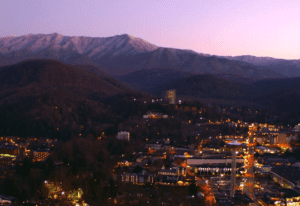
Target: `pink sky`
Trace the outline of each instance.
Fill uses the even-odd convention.
[[[265,56],[288,59],[300,59],[300,2],[296,0],[177,0],[58,0],[45,1],[39,0],[2,0],[0,7],[0,37],[9,36],[13,34],[19,35],[43,33],[45,34],[57,32],[63,35],[80,36],[105,37],[126,33],[143,39],[158,46],[193,50],[197,52],[218,55],[228,55],[232,56],[245,55]]]

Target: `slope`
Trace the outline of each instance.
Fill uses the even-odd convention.
[[[265,79],[257,81],[247,81],[243,82],[225,78],[221,78],[211,75],[192,75],[187,77],[183,77],[169,82],[160,84],[151,89],[147,89],[150,93],[160,96],[165,91],[171,89],[176,89],[176,94],[179,99],[197,99],[207,103],[215,103],[220,104],[224,103],[228,104],[237,104],[246,106],[251,105],[257,107],[276,109],[279,115],[289,115],[293,118],[300,120],[300,111],[299,107],[300,101],[300,78]]]
[[[67,139],[73,136],[100,135],[100,133],[123,118],[135,107],[128,100],[135,98],[143,98],[145,95],[139,92],[135,92],[111,77],[107,76],[102,77],[91,72],[53,60],[31,60],[0,68],[0,107],[1,123],[0,132],[3,135],[38,136],[53,138]]]
[[[223,57],[232,60],[250,63],[250,64],[254,65],[259,66],[258,68],[262,69],[266,69],[274,71],[288,77],[295,77],[300,76],[300,59],[296,60],[274,59],[276,58],[266,57],[258,57],[247,55],[243,55],[245,56],[237,56],[233,57],[229,56],[227,57]]]
[[[300,111],[299,107],[300,101],[300,77],[296,78],[274,79],[261,80],[256,82],[252,84],[253,99],[261,104],[264,104],[269,106],[272,105],[277,107],[279,111],[283,111],[293,113],[296,115],[300,115],[299,113]]]
[[[238,100],[245,99],[243,100],[249,99],[248,96],[251,92],[251,86],[248,84],[239,82],[232,80],[215,77],[214,75],[193,75],[188,77],[184,77],[170,82],[158,85],[154,88],[151,92],[158,95],[164,91],[170,89],[176,89],[176,95],[181,96],[188,96],[197,98],[210,99]]]
[[[180,71],[172,69],[160,69],[154,68],[152,69],[147,69],[136,71],[120,76],[116,76],[117,79],[123,82],[130,84],[135,88],[139,89],[143,89],[155,87],[156,85],[169,82],[176,79],[187,76],[192,75],[192,73]]]

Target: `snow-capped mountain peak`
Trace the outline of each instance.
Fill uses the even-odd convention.
[[[50,34],[30,34],[22,36],[16,36],[5,38],[0,38],[0,54],[7,55],[18,50],[27,50],[32,53],[39,52],[46,49],[52,48],[55,53],[55,49],[76,52],[87,55],[90,57],[98,56],[102,53],[109,51],[112,55],[116,55],[121,52],[125,52],[127,51],[131,53],[146,52],[153,51],[158,48],[158,47],[143,40],[126,34],[103,38],[96,37],[94,38],[90,37],[76,36],[64,36],[60,34],[56,33]]]

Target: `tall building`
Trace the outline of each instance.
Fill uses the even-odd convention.
[[[164,99],[170,103],[168,104],[175,104],[176,102],[176,90],[172,89],[173,90],[168,90],[166,91]]]
[[[237,140],[232,140],[232,142],[231,143],[227,143],[227,146],[230,147],[230,148],[232,152],[231,170],[231,179],[230,192],[230,196],[232,199],[235,195],[236,179],[236,170],[237,172],[236,165],[236,160],[237,148],[239,148],[241,147],[241,143],[237,142]]]

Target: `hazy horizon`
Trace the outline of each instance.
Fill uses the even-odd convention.
[[[85,2],[76,0],[52,1],[43,1],[31,0],[24,2],[13,0],[9,1],[3,1],[0,10],[0,38],[13,35],[42,34],[58,33],[65,36],[107,37],[124,34],[128,34],[145,40],[152,44],[162,47],[191,50],[201,53],[222,56],[233,56],[250,55],[260,57],[270,57],[282,59],[300,59],[299,49],[300,45],[300,29],[297,25],[300,19],[298,12],[300,8],[300,4],[294,0],[283,1],[275,0],[268,0],[260,2],[254,0],[240,1],[234,0],[228,1],[214,0],[210,1],[184,0],[173,1],[169,0],[162,1],[156,0],[146,2],[132,0],[124,1],[115,0],[109,1],[102,1],[90,0]]]

